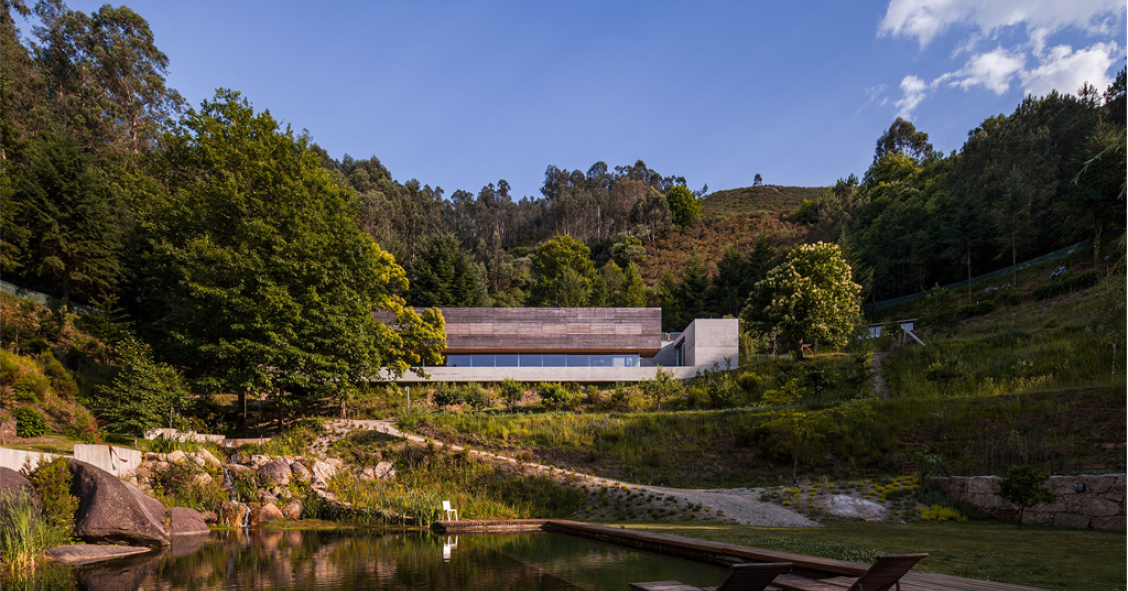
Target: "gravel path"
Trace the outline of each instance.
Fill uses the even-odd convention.
[[[745,525],[763,527],[818,527],[818,523],[782,506],[759,501],[761,489],[751,488],[715,489],[689,489],[642,485],[588,475],[573,471],[535,463],[523,462],[511,457],[472,449],[468,452],[493,461],[507,463],[548,473],[578,478],[590,488],[607,487],[625,487],[634,490],[677,498],[685,502],[711,507],[715,511],[722,512],[726,520]],[[313,446],[317,449],[319,442],[325,448],[333,438],[339,438],[349,431],[355,429],[373,430],[416,443],[432,443],[454,452],[463,451],[463,446],[436,442],[418,435],[403,432],[396,428],[391,420],[337,420],[326,425],[330,433],[320,438]]]

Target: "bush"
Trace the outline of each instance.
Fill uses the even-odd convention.
[[[1052,282],[1038,287],[1032,293],[1032,297],[1039,300],[1053,297],[1076,290],[1089,288],[1094,286],[1100,281],[1102,274],[1100,270],[1093,269],[1084,272],[1064,280]]]
[[[73,528],[75,514],[78,508],[78,500],[71,495],[72,475],[69,468],[69,461],[63,458],[56,458],[48,462],[41,462],[36,469],[25,475],[31,483],[40,499],[43,518],[54,527],[69,529]]]
[[[507,405],[510,409],[514,408],[519,404],[525,393],[525,386],[511,378],[507,378],[499,384],[498,389]]]
[[[109,431],[140,435],[153,428],[167,425],[173,414],[184,406],[188,398],[188,388],[180,372],[172,366],[154,361],[150,346],[130,336],[117,345],[117,359],[122,368],[110,385],[100,387],[98,405]]]
[[[562,404],[567,402],[569,397],[568,391],[559,383],[543,383],[537,384],[537,392],[543,403],[557,408]]]
[[[463,387],[461,396],[464,401],[474,409],[480,409],[487,408],[492,405],[493,399],[490,393],[484,389],[478,383],[469,383]]]
[[[28,438],[39,437],[46,433],[46,421],[42,414],[33,408],[27,407],[20,407],[11,411],[17,422],[16,429],[18,437]]]
[[[45,550],[71,542],[71,530],[53,526],[49,520],[43,519],[39,509],[24,489],[0,491],[0,504],[3,508],[0,514],[0,561],[10,573],[25,575],[34,573],[37,559]]]
[[[993,312],[997,309],[998,305],[994,300],[986,300],[975,303],[977,304],[965,305],[960,307],[960,315],[964,319],[987,314]]]
[[[432,395],[432,400],[435,405],[442,408],[460,403],[463,395],[454,384],[444,382],[436,385]]]
[[[919,508],[920,518],[925,521],[935,520],[936,521],[953,521],[964,522],[968,520],[967,516],[955,509],[934,504],[927,508]]]
[[[39,357],[39,361],[56,395],[68,400],[72,400],[77,396],[79,392],[77,384],[72,376],[60,362],[49,352],[44,352]]]

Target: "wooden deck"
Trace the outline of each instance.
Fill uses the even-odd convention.
[[[540,529],[583,537],[663,553],[699,559],[750,562],[792,562],[796,569],[829,575],[823,582],[841,586],[844,590],[868,568],[868,564],[817,557],[663,534],[601,526],[575,521],[550,519],[546,520],[476,520],[436,522],[435,528],[446,533],[524,531]],[[901,579],[901,591],[1046,591],[1036,588],[913,570]],[[920,565],[927,566],[927,557]]]

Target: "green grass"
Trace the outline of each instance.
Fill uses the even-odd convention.
[[[627,528],[824,557],[867,562],[878,554],[926,552],[931,555],[916,566],[916,570],[1050,589],[1087,589],[1124,590],[1126,541],[1123,532],[1104,532],[1028,527],[1019,530],[1014,525],[991,522],[938,523],[922,522],[904,524],[828,521],[823,528],[775,529],[723,524],[621,524]]]
[[[703,214],[707,215],[715,213],[745,213],[763,211],[790,214],[796,211],[804,199],[815,201],[827,191],[828,187],[801,187],[766,185],[719,191],[704,196],[702,200]]]

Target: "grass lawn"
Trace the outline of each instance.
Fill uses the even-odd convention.
[[[872,523],[828,520],[823,528],[757,528],[730,524],[671,523],[649,524],[635,523],[609,524],[628,528],[734,544],[865,562],[877,554],[927,552],[931,555],[915,568],[920,570],[1049,589],[1097,589],[1122,591],[1126,589],[1125,559],[1127,547],[1125,533],[1057,529],[1027,526],[1020,530],[1014,524],[994,522],[918,522],[907,524]]]

